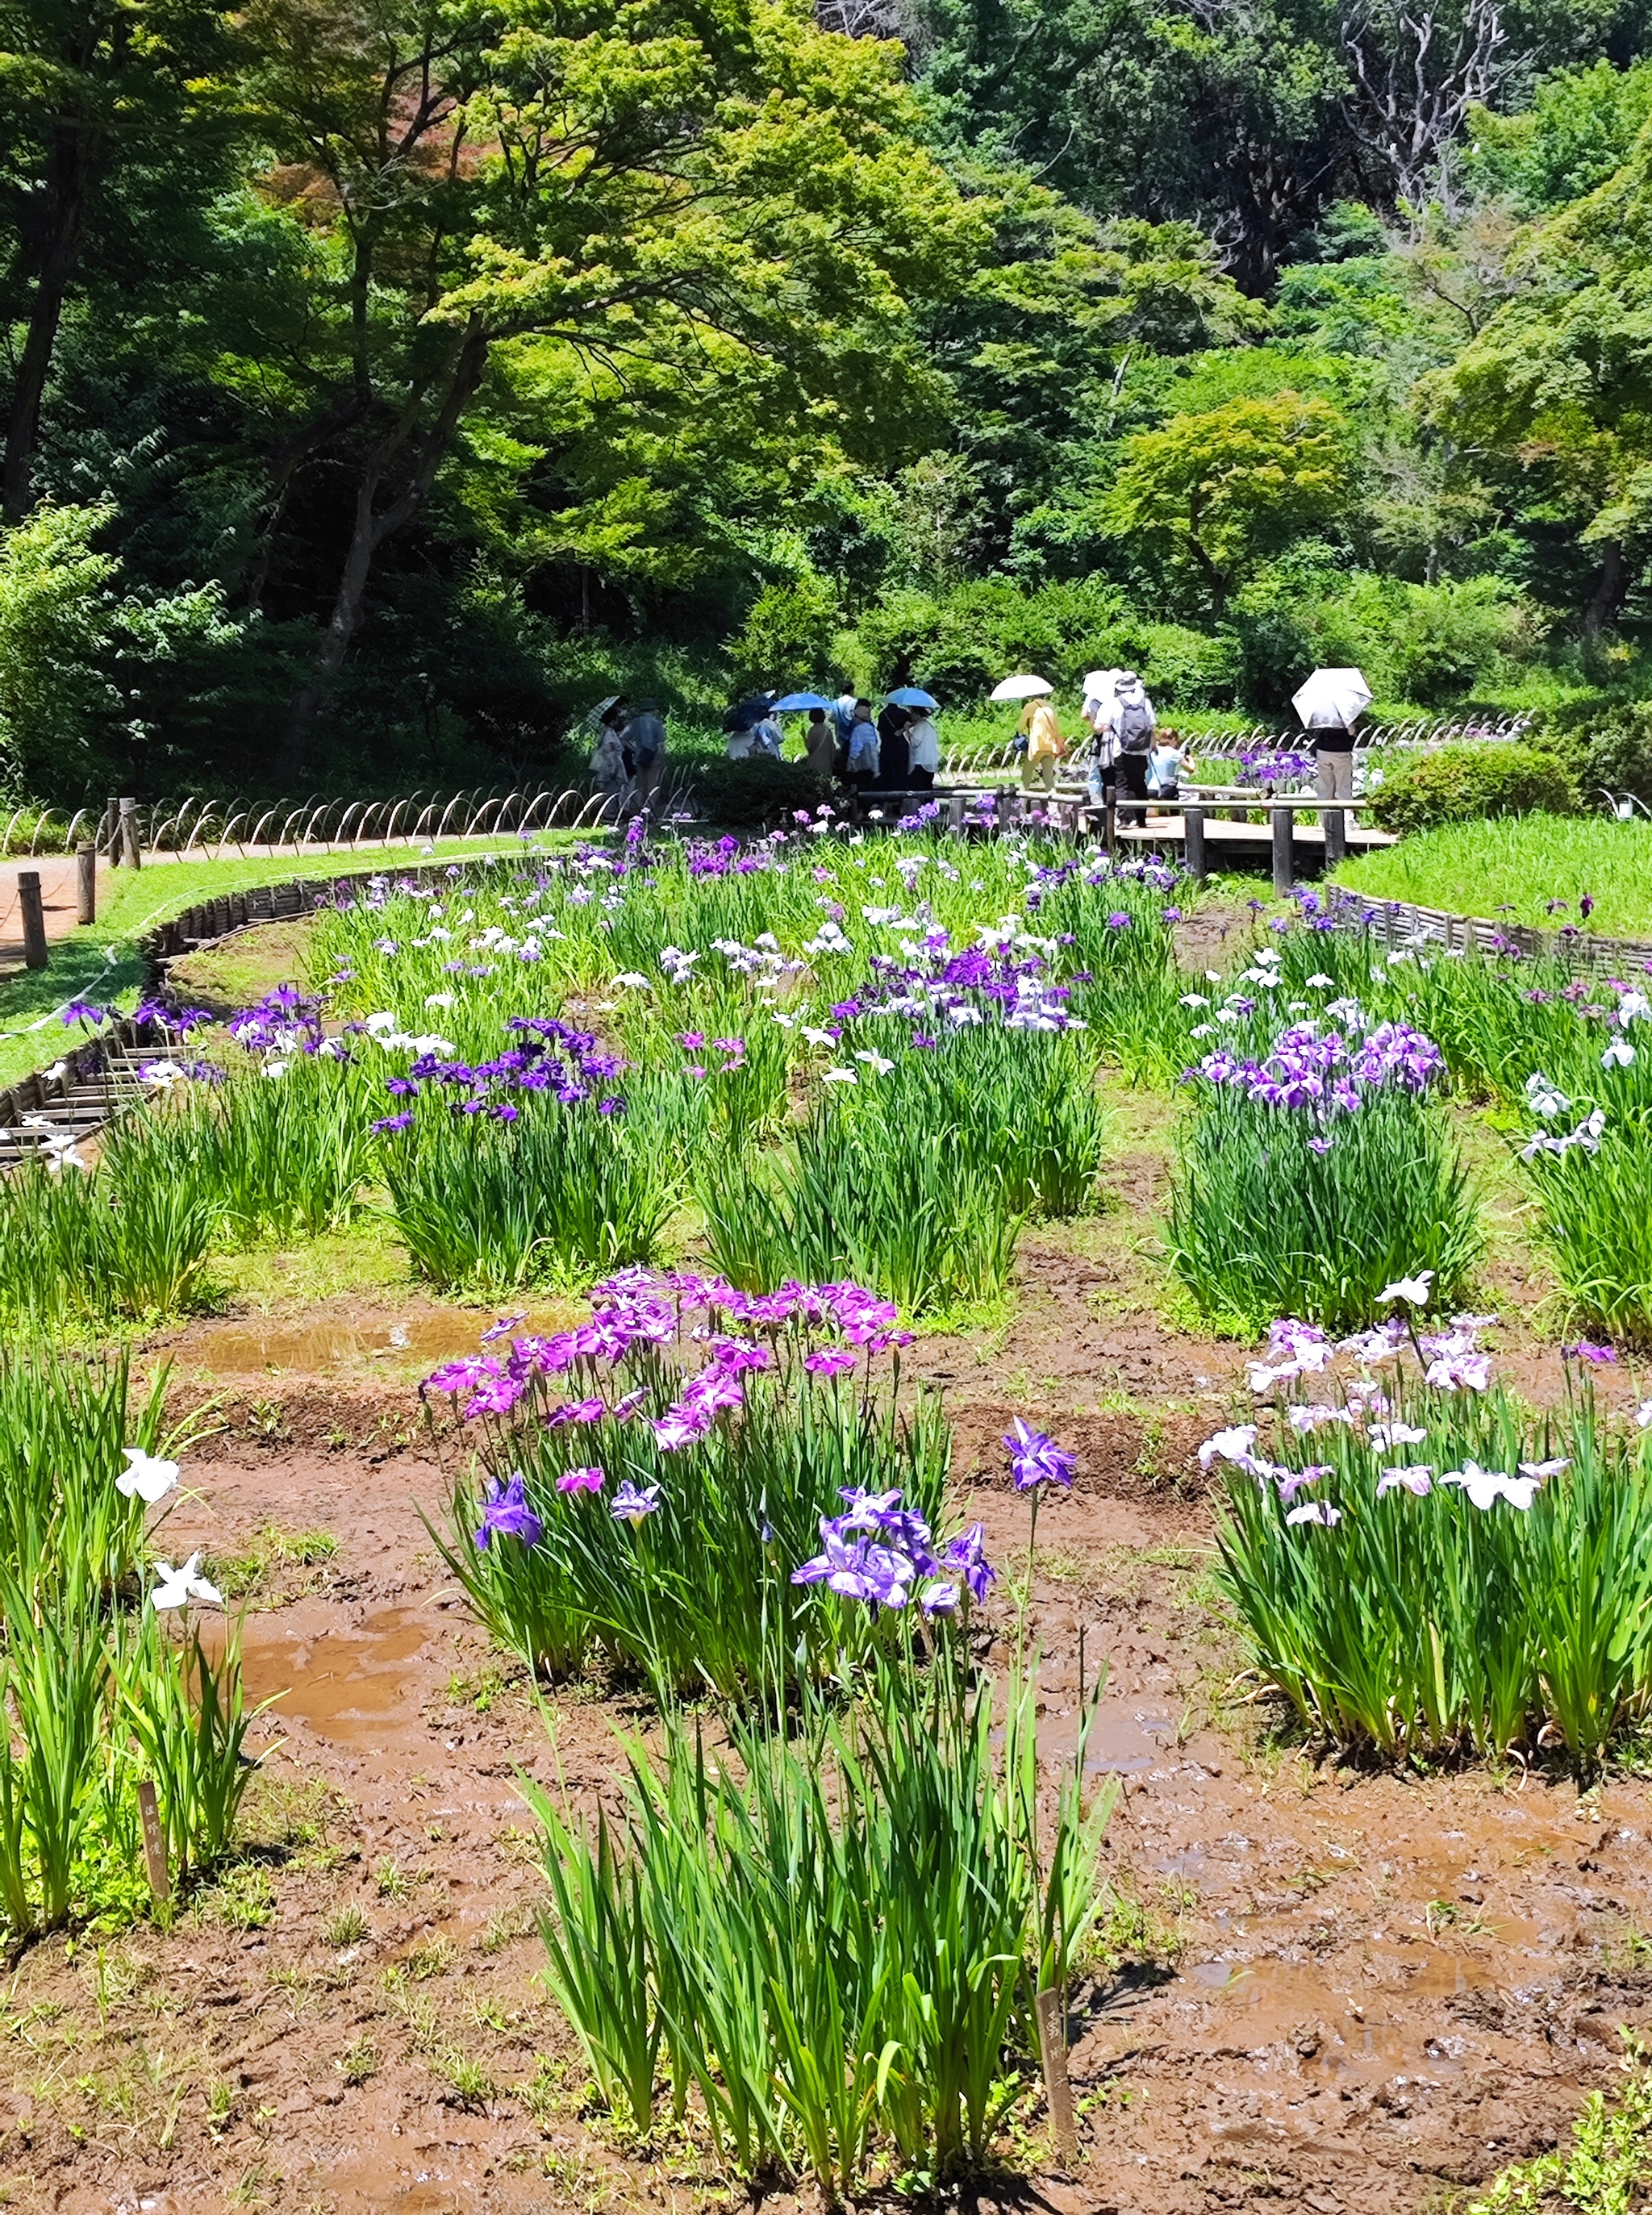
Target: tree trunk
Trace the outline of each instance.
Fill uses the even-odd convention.
[[[1622,543],[1610,541],[1602,549],[1602,568],[1594,593],[1585,611],[1582,628],[1584,640],[1592,643],[1614,622],[1627,595],[1631,580],[1629,568]]]
[[[0,474],[0,512],[8,523],[20,520],[31,505],[32,463],[37,442],[42,402],[69,283],[78,256],[87,185],[87,157],[82,127],[70,120],[55,131],[47,167],[46,212],[36,285],[7,429],[3,468]]]
[[[373,561],[382,546],[418,513],[485,368],[488,341],[478,318],[473,317],[448,360],[446,392],[434,421],[416,448],[407,484],[381,512],[377,503],[387,475],[412,434],[428,383],[414,388],[396,425],[370,453],[363,465],[350,543],[329,622],[310,675],[294,700],[281,750],[281,769],[289,776],[302,770],[317,717],[330,696],[363,615]]]

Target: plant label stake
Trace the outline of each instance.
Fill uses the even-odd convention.
[[[1064,2016],[1060,1992],[1048,1986],[1035,1994],[1035,2008],[1047,2101],[1056,2149],[1063,2162],[1070,2167],[1078,2160],[1078,2149],[1066,2046]]]
[[[155,1785],[150,1780],[140,1780],[138,1788],[148,1877],[153,1898],[157,1904],[165,1902],[169,1897],[169,1878],[165,1840],[160,1820]]]

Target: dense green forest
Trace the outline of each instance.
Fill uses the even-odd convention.
[[[0,775],[16,794],[58,800],[193,788],[377,789],[546,768],[604,690],[654,690],[691,724],[749,682],[923,680],[963,705],[1015,664],[1065,679],[1096,662],[1133,660],[1171,709],[1274,715],[1316,661],[1359,661],[1387,706],[1520,705],[1595,751],[1604,775],[1652,790],[1652,10],[1639,0],[0,0],[0,291],[5,436],[0,556]]]

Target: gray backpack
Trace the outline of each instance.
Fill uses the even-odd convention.
[[[1148,752],[1156,727],[1156,719],[1151,704],[1143,695],[1131,702],[1120,702],[1116,721],[1116,736],[1121,751],[1131,753]]]

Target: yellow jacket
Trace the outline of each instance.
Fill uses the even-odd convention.
[[[1028,760],[1035,761],[1048,758],[1060,758],[1067,750],[1055,713],[1047,698],[1037,697],[1029,701],[1017,727],[1029,737]]]

